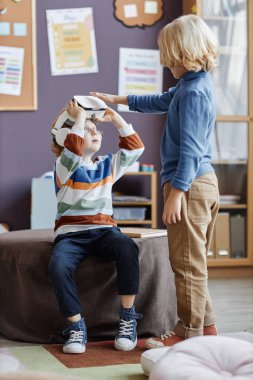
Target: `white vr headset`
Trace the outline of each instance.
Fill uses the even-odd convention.
[[[75,95],[72,100],[76,100],[79,106],[83,108],[86,112],[87,118],[92,120],[103,117],[106,110],[107,106],[103,101],[96,97],[90,96],[77,96]],[[74,124],[76,120],[67,113],[66,109],[58,118],[55,123],[54,127],[51,131],[52,135],[54,136],[56,141],[59,146],[64,146],[64,142],[68,134],[70,133],[71,129],[70,129]],[[62,128],[65,124],[67,127]]]

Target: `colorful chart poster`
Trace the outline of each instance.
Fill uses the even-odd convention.
[[[120,48],[119,69],[118,94],[123,96],[131,94],[142,95],[157,93],[162,92],[162,82],[163,70],[160,64],[160,56],[158,50],[142,49]],[[118,105],[118,111],[129,111],[128,106],[122,105]]]
[[[9,47],[5,46],[0,46],[0,94],[19,96],[21,95],[22,81],[23,68],[24,54],[24,49],[22,48]]]
[[[97,58],[95,36],[93,20],[93,9],[88,7],[86,8],[60,9],[54,10],[46,10],[47,23],[51,70],[52,75],[65,75],[87,73],[98,72]]]

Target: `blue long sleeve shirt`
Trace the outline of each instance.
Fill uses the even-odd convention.
[[[160,150],[162,166],[161,174],[162,180],[162,184],[169,181],[173,187],[187,192],[195,178],[214,170],[211,164],[211,148],[210,137],[214,126],[216,113],[213,86],[210,74],[201,70],[197,72],[190,71],[184,74],[176,86],[171,88],[166,92],[162,94],[148,95],[141,96],[135,95],[128,95],[128,104],[130,110],[148,113],[163,113],[167,112],[167,119],[164,128],[162,137]]]

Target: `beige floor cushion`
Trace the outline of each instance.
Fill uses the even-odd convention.
[[[0,374],[0,380],[88,380],[88,378],[71,376],[67,376],[62,374],[53,372],[29,371],[17,371],[19,372],[14,372],[2,374]]]
[[[144,352],[141,356],[141,362],[142,368],[145,374],[148,376],[150,375],[152,369],[157,362],[167,353],[170,348],[168,347],[164,347],[160,348],[150,349]]]
[[[150,372],[150,380],[222,380],[226,379],[241,380],[253,380],[253,344],[235,338],[223,337],[206,336],[188,339],[169,348],[154,349],[146,351],[142,354],[141,361],[142,367],[147,376]]]

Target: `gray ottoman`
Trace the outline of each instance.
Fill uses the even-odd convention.
[[[52,230],[25,230],[4,233],[0,235],[0,334],[10,339],[38,343],[62,342],[61,332],[67,325],[65,320],[60,314],[55,296],[47,273],[54,237]],[[176,316],[176,299],[174,281],[174,276],[171,270],[168,257],[167,237],[143,238],[134,239],[140,250],[140,289],[136,301],[136,307],[137,311],[144,314],[144,318],[138,322],[138,337],[156,336],[174,327]],[[119,298],[117,294],[116,268],[114,263],[89,257],[78,268],[75,276],[80,297],[84,310],[84,316],[87,323],[89,340],[108,339],[113,339],[117,331],[118,323]]]

